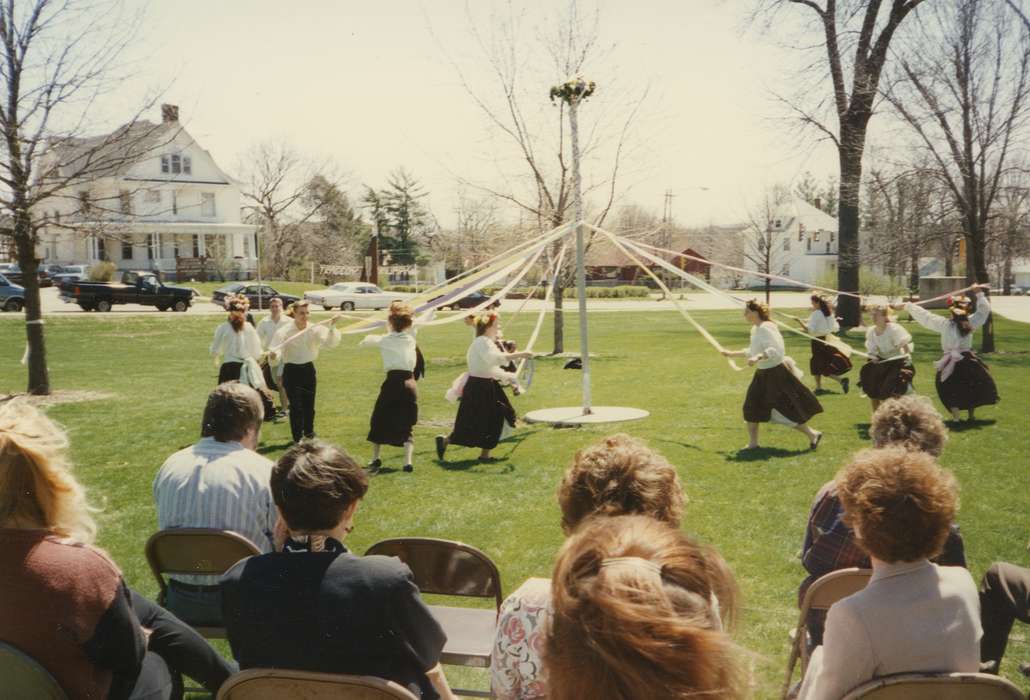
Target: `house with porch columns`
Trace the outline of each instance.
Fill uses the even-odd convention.
[[[208,258],[207,269],[228,279],[252,277],[257,267],[256,226],[242,222],[240,183],[223,171],[208,152],[181,126],[177,105],[162,105],[162,122],[137,121],[108,134],[86,139],[68,139],[51,144],[42,163],[41,172],[90,171],[91,176],[72,179],[64,189],[43,201],[34,210],[35,217],[43,219],[44,226],[40,233],[39,256],[46,264],[92,264],[99,261],[111,261],[121,270],[154,270],[174,279],[179,258]],[[94,168],[82,166],[84,159],[94,159],[99,165]]]

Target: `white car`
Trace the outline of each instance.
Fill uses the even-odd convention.
[[[391,302],[408,298],[414,295],[397,292],[387,292],[373,284],[356,282],[336,283],[325,290],[309,291],[304,293],[304,298],[313,304],[320,305],[325,309],[329,310],[335,307],[343,310],[366,309],[378,309],[387,308]]]

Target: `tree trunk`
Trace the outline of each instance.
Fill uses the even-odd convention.
[[[767,306],[770,304],[771,290],[771,279],[766,276],[764,285],[765,289],[765,302]]]
[[[986,262],[985,247],[985,233],[980,226],[979,222],[970,218],[966,222],[966,280],[970,283],[982,283],[989,284],[990,280]],[[993,314],[991,314],[982,328],[981,352],[988,353],[996,351],[993,324]]]
[[[564,328],[563,305],[564,283],[562,272],[559,270],[555,277],[553,289],[554,313],[553,348],[552,354],[556,355],[564,352]]]
[[[14,219],[14,233],[19,265],[22,271],[25,296],[26,339],[28,346],[28,393],[38,395],[49,395],[50,390],[42,316],[38,272],[38,264],[29,215],[23,212],[17,212]]]
[[[838,220],[838,290],[855,294],[859,293],[860,252],[859,245],[859,211],[862,169],[862,154],[865,135],[864,124],[860,129],[843,123],[839,156],[841,177],[839,189]],[[842,295],[837,299],[837,309],[844,328],[856,327],[861,324],[860,298]]]
[[[920,251],[918,246],[913,246],[910,257],[909,290],[911,294],[918,294],[919,286],[919,265]]]

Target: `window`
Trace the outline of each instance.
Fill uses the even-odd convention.
[[[201,215],[207,217],[213,217],[216,215],[215,202],[215,195],[212,193],[201,193]]]
[[[171,194],[172,202],[172,214],[177,216],[178,212],[178,207],[177,194],[174,190]]]
[[[799,223],[798,230],[798,242],[802,242],[805,231],[805,227],[804,224]]]
[[[147,234],[146,237],[147,260],[153,260],[155,256],[155,240],[153,234]]]
[[[182,172],[188,175],[192,174],[191,159],[189,156],[182,156]]]
[[[62,223],[61,222],[61,214],[60,210],[55,210],[54,213],[54,221],[58,224]]]
[[[180,244],[178,236],[173,236],[172,244],[173,246],[173,257],[177,259],[180,255]]]
[[[782,220],[778,219],[774,221],[774,227],[777,228],[781,228],[782,224]]]
[[[818,231],[814,231],[813,238],[815,242],[819,242],[821,232],[817,230]]]
[[[788,277],[790,273],[790,271],[789,264],[785,264],[782,268],[779,274],[784,277]]]
[[[89,214],[91,207],[90,195],[88,191],[79,191],[80,213],[85,216]]]
[[[829,239],[831,243],[832,242],[835,240],[835,232],[831,231],[829,233],[830,237]]]
[[[784,238],[783,243],[783,250],[786,251],[790,251],[791,246],[791,242],[789,236],[788,238]]]
[[[806,247],[806,251],[811,251],[812,245],[812,240],[810,237],[807,241]]]
[[[161,190],[158,190],[147,190],[145,194],[145,202],[151,204],[160,204],[162,200],[162,194]]]
[[[250,257],[250,236],[246,234],[243,238],[243,257],[248,258]]]
[[[97,259],[102,260],[107,260],[107,257],[105,247],[105,238],[96,238],[96,247]]]
[[[161,163],[161,173],[170,173],[170,155],[162,155],[160,159]]]
[[[192,256],[196,258],[200,257],[199,236],[198,234],[192,234]]]
[[[132,211],[131,193],[127,190],[121,190],[119,196],[120,210],[123,215],[130,215]]]
[[[172,174],[181,174],[181,157],[177,154],[172,154],[171,157],[171,170]]]
[[[831,244],[828,240],[825,245],[826,247],[826,252],[828,255],[831,251]]]
[[[131,242],[123,240],[121,244],[121,256],[123,260],[132,260],[134,256],[133,255],[133,247]]]

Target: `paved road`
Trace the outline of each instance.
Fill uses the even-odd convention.
[[[672,310],[676,307],[669,301],[653,297],[647,300],[614,300],[592,299],[588,301],[590,312],[638,312]],[[704,292],[691,292],[683,295],[681,303],[687,311],[704,310],[738,309],[737,305],[728,299]],[[1007,318],[1030,323],[1030,296],[1018,297],[996,297],[991,301],[996,311]],[[66,315],[87,314],[76,305],[62,302],[58,296],[58,290],[53,287],[41,290],[44,315]],[[799,292],[772,292],[771,302],[774,307],[789,308],[805,307],[808,302],[808,294]],[[175,312],[159,312],[152,307],[128,304],[115,306],[109,314],[114,315],[145,315]],[[214,314],[218,315],[226,313],[223,308],[201,297],[186,313],[191,315]],[[504,300],[501,307],[502,311],[510,313],[523,306],[523,300]],[[539,311],[543,302],[539,300],[528,300],[523,309],[528,312]],[[566,299],[565,310],[573,313],[577,311],[577,301]],[[741,296],[751,296],[746,292],[736,292]]]

